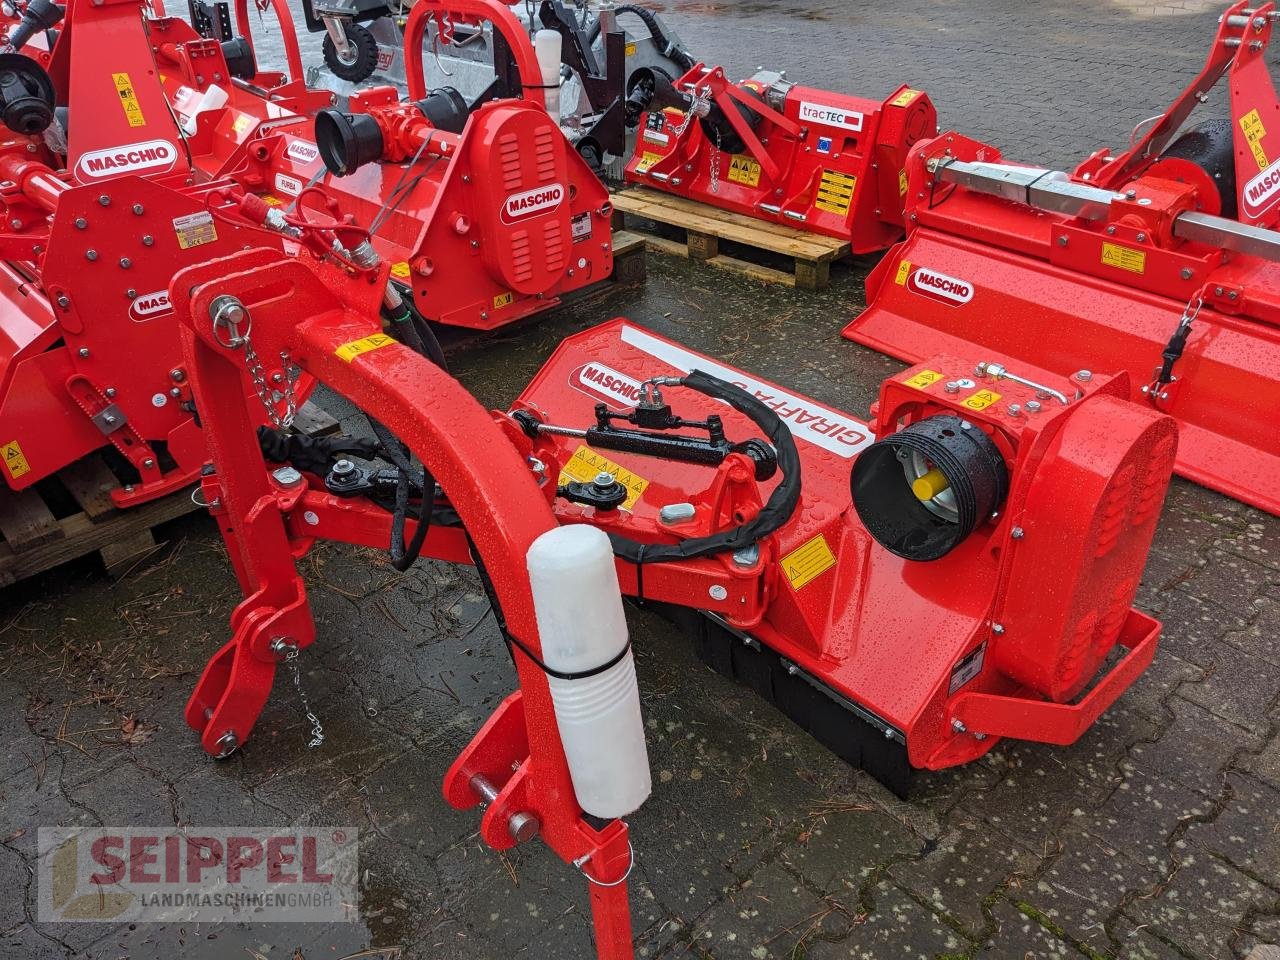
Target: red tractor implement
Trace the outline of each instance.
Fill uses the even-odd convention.
[[[495,327],[554,304],[558,295],[609,275],[612,265],[608,196],[538,103],[509,98],[468,106],[441,90],[401,105],[387,89],[365,92],[348,113],[327,112],[333,95],[305,87],[295,47],[288,47],[288,75],[257,69],[244,2],[236,11],[245,36],[224,42],[205,39],[176,17],[140,18],[138,0],[74,1],[65,9],[35,0],[7,23],[12,53],[0,55],[0,91],[6,135],[0,143],[5,262],[0,268],[0,434],[4,480],[11,489],[25,489],[99,448],[112,447],[124,458],[116,504],[128,507],[190,484],[208,457],[193,410],[167,288],[175,271],[252,245],[294,249],[302,242],[362,262],[395,264],[385,309],[403,321],[429,319],[480,327]],[[277,355],[259,355],[244,389],[273,399],[266,423],[285,428],[310,387],[295,366]],[[513,32],[510,42],[525,81],[536,67],[527,37]],[[463,0],[451,6],[490,16],[511,30],[507,7]],[[141,177],[166,185],[155,207],[138,200]],[[425,1],[416,5],[410,29],[422,33],[427,15],[445,9]],[[287,4],[275,0],[286,38],[293,35]],[[325,159],[354,175],[339,178],[326,172]],[[371,244],[367,232],[351,223],[376,224]]]
[[[216,186],[196,183],[183,142],[155,76],[151,49],[139,19],[138,2],[72,3],[66,12],[43,2],[29,3],[8,34],[11,45],[32,53],[0,55],[0,86],[5,134],[0,146],[3,263],[0,267],[0,430],[5,484],[21,491],[100,448],[115,449],[124,485],[112,492],[117,506],[130,506],[177,490],[195,480],[208,454],[192,412],[186,371],[167,290],[175,270],[255,244],[282,245],[245,225],[216,224],[205,207]],[[262,421],[283,426],[309,388],[294,368],[271,357],[260,359],[256,388],[279,401]],[[168,187],[144,203],[145,177]],[[69,139],[62,140],[62,121],[71,116]],[[52,23],[62,28],[55,43],[49,42]]]
[[[1280,513],[1275,477],[1280,468],[1280,232],[1280,106],[1263,57],[1278,13],[1270,2],[1254,9],[1237,2],[1223,14],[1204,69],[1164,113],[1138,126],[1132,148],[1117,157],[1099,150],[1069,174],[1005,162],[997,149],[951,132],[915,146],[907,163],[909,234],[867,278],[868,308],[846,328],[844,336],[913,363],[940,351],[971,355],[976,349],[1011,366],[1028,363],[1087,383],[1092,371],[1128,371],[1132,400],[1176,417],[1181,432],[1177,473],[1272,513]],[[1181,132],[1191,112],[1225,76],[1230,116]]]
[[[675,82],[657,71],[638,71],[629,79],[628,118],[640,117],[640,135],[626,173],[627,180],[753,217],[849,241],[855,255],[883,250],[903,235],[903,172],[910,147],[920,139],[936,135],[936,110],[926,93],[903,85],[882,102],[795,85],[781,73],[762,70],[742,83],[729,82],[723,69],[698,63]]]
[[[200,109],[217,85],[219,44],[203,40],[212,62],[194,66],[190,54],[165,59],[166,44],[157,53],[169,98],[193,131],[186,138],[195,169],[205,177],[234,179],[260,222],[297,228],[300,219],[332,217],[333,208],[371,227],[371,242],[380,257],[395,264],[393,275],[427,320],[480,330],[497,328],[553,306],[561,295],[607,278],[612,272],[611,208],[607,192],[546,111],[541,73],[531,41],[508,7],[493,0],[427,0],[414,4],[404,31],[409,98],[402,102],[393,87],[373,87],[352,95],[345,110],[331,109],[332,95],[287,86],[263,97],[251,81],[238,81],[226,106]],[[455,22],[491,21],[511,54],[512,73],[500,71],[487,91],[469,103],[450,87],[427,91],[423,79],[423,39],[430,20],[447,32]],[[187,52],[195,42],[185,22],[169,18],[151,31],[185,39],[174,48]],[[285,35],[293,35],[287,9],[277,0]]]
[[[1069,745],[1116,699],[1152,661],[1160,625],[1131,607],[1171,473],[1177,440],[1173,419],[1129,402],[1125,376],[1074,383],[1033,368],[941,356],[885,383],[869,424],[618,319],[566,339],[508,413],[487,413],[443,370],[428,343],[404,344],[385,333],[377,316],[390,265],[348,265],[304,242],[301,255],[259,248],[181,271],[171,285],[212,463],[202,490],[222,530],[245,598],[232,615],[232,636],[208,663],[185,714],[209,753],[224,757],[249,738],[281,662],[317,640],[298,560],[321,538],[386,549],[401,570],[420,555],[477,566],[512,656],[522,689],[501,707],[445,778],[445,797],[458,808],[489,801],[481,835],[500,850],[534,833],[591,879],[599,957],[632,957],[624,881],[630,864],[625,824],[584,820],[599,811],[581,784],[603,778],[573,760],[558,690],[630,663],[619,623],[549,613],[537,601],[535,543],[549,531],[604,534],[609,587],[657,606],[690,631],[707,663],[747,683],[842,756],[905,795],[912,768],[940,769],[979,758],[1004,736]],[[253,431],[259,400],[230,404],[252,353],[284,356],[369,414],[376,440],[348,439],[340,450],[288,444],[265,457]],[[618,652],[602,664],[553,665],[548,637],[567,623],[587,642]],[[560,602],[582,603],[581,591],[563,590]]]

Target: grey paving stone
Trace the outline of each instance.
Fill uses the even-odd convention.
[[[979,935],[986,921],[982,913],[983,900],[1014,880],[1028,877],[1040,862],[1042,856],[990,829],[979,821],[955,817],[952,831],[945,835],[920,859],[892,864],[888,874],[900,885],[931,905],[934,909],[959,921],[971,935]]]
[[[1125,914],[1138,925],[1150,925],[1155,934],[1195,955],[1218,960],[1231,960],[1235,941],[1246,934],[1245,917],[1250,910],[1273,910],[1278,902],[1276,892],[1265,888],[1243,873],[1211,855],[1186,853],[1181,855],[1181,865],[1171,880],[1147,896],[1133,901],[1125,907]]]
[[[1227,775],[1228,798],[1218,814],[1211,821],[1194,823],[1184,834],[1188,850],[1213,854],[1272,885],[1280,898],[1280,831],[1275,820],[1280,808],[1280,789],[1242,773],[1233,772]]]
[[[1224,755],[1223,744],[1235,744],[1249,751],[1261,746],[1262,739],[1254,732],[1222,719],[1200,706],[1180,697],[1173,697],[1167,703],[1174,717],[1154,742],[1138,742],[1129,750],[1129,756],[1144,768],[1174,780],[1189,788],[1210,796],[1216,796],[1220,791],[1223,779],[1223,768],[1228,758]]]
[[[864,916],[855,915],[847,935],[831,941],[818,938],[806,942],[806,957],[810,960],[836,960],[841,957],[856,960],[879,960],[890,957],[906,960],[925,960],[942,955],[963,953],[970,944],[966,940],[931,911],[922,906],[902,891],[889,884],[880,884],[872,892],[876,908]]]

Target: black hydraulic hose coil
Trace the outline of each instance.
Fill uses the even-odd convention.
[[[683,47],[672,43],[663,31],[660,23],[653,12],[643,7],[633,4],[623,4],[614,9],[616,14],[630,13],[638,17],[644,24],[665,55],[687,72],[695,65],[696,61]]]
[[[748,522],[721,533],[682,541],[676,544],[646,544],[615,534],[609,534],[615,555],[637,565],[708,556],[745,549],[782,527],[792,516],[799,502],[801,485],[801,466],[798,451],[788,425],[769,406],[736,385],[696,369],[683,378],[684,386],[718,400],[723,400],[755,422],[776,450],[778,469],[783,477],[757,516]]]
[[[1008,469],[998,447],[981,429],[957,416],[946,414],[927,417],[873,444],[858,456],[851,473],[851,497],[862,523],[877,542],[896,555],[915,561],[936,560],[946,555],[972,533],[979,523],[996,512],[1008,492]],[[937,498],[921,499],[912,488],[911,468],[917,459],[911,454],[918,454],[923,464],[939,470],[947,482],[945,504]]]

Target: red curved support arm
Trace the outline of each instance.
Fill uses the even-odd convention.
[[[403,47],[409,100],[419,100],[427,95],[422,53],[427,21],[432,15],[448,13],[490,21],[502,35],[512,51],[522,84],[527,89],[539,88],[542,83],[541,73],[533,46],[523,26],[507,6],[494,0],[417,0],[412,7],[405,29]]]
[[[293,82],[302,82],[305,77],[295,23],[286,0],[270,0],[281,30],[289,79]],[[236,22],[239,33],[243,36],[256,57],[252,35],[247,0],[236,0],[235,5]]]

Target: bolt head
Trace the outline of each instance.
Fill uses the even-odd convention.
[[[1193,278],[1194,273],[1192,269],[1188,267],[1181,268],[1180,274],[1181,278],[1185,280],[1189,280]]]
[[[1078,370],[1074,375],[1075,379],[1081,382],[1087,382],[1091,381],[1093,376],[1092,372],[1086,369]]]
[[[155,468],[156,464],[154,460],[150,458],[143,461],[143,466],[148,469],[152,469]]]
[[[57,298],[57,304],[64,309],[70,307],[70,298],[65,294],[60,294]]]
[[[144,212],[144,206],[140,203],[134,203],[131,208],[133,213],[136,215],[142,215]]]
[[[79,357],[83,359],[90,357],[90,352],[89,348],[85,347],[80,347],[77,352]]]
[[[101,206],[106,207],[110,205],[111,201],[110,196],[103,194],[98,197],[98,201]]]
[[[113,387],[107,387],[104,392],[106,397],[110,398],[114,398],[117,393],[116,389]]]
[[[1019,526],[1016,526],[1012,529],[1011,533],[1012,539],[1019,540],[1024,537],[1025,533],[1023,528]]]
[[[86,259],[92,262],[98,260],[98,255],[97,251],[93,249],[86,250]]]
[[[180,368],[173,368],[169,374],[170,378],[176,382],[181,382],[185,380],[185,372]]]
[[[144,235],[142,238],[142,242],[144,246],[149,247],[154,244],[154,238],[150,235]]]
[[[123,269],[127,269],[131,268],[132,264],[130,258],[122,257],[119,262],[119,266]]]
[[[993,634],[998,635],[1003,635],[1005,631],[1005,627],[1001,624],[997,623],[992,625],[992,630]]]
[[[74,224],[77,229],[83,230],[87,228],[87,220],[82,217],[75,219]]]

